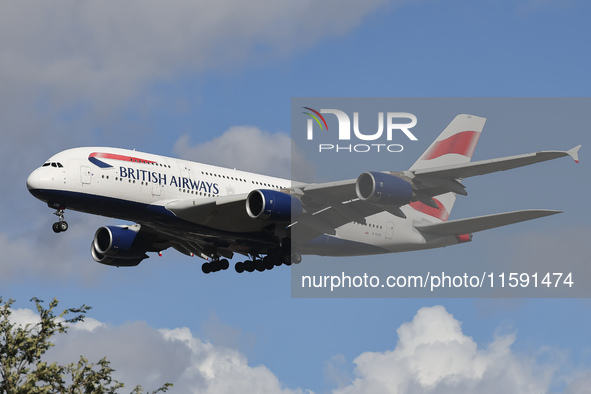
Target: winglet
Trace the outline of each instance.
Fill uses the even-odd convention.
[[[566,152],[569,156],[571,156],[576,163],[579,163],[578,152],[582,145],[579,145],[575,147]]]

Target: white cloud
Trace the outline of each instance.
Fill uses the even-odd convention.
[[[86,318],[82,321],[77,322],[72,325],[72,329],[77,330],[81,330],[89,332],[93,332],[95,329],[100,328],[107,328],[107,325],[95,319],[88,317],[84,317]]]
[[[394,350],[379,352],[365,352],[354,360],[356,377],[352,382],[345,370],[346,359],[340,354],[326,362],[325,375],[340,386],[333,393],[427,393],[431,394],[476,392],[481,393],[545,393],[550,391],[551,384],[567,384],[563,392],[571,394],[585,393],[589,386],[591,374],[589,368],[565,372],[559,368],[570,361],[563,350],[555,351],[546,347],[534,351],[533,355],[519,353],[511,349],[517,335],[498,336],[484,348],[462,332],[461,323],[441,306],[421,308],[410,322],[403,323],[397,330],[399,340]],[[46,359],[64,364],[76,361],[82,354],[92,362],[106,356],[115,370],[114,378],[131,386],[138,383],[151,390],[168,381],[176,385],[170,393],[204,393],[209,394],[243,392],[254,393],[303,393],[309,390],[285,388],[277,376],[264,365],[251,366],[244,354],[233,348],[214,344],[195,337],[189,328],[156,329],[143,322],[129,322],[119,326],[112,326],[87,317],[86,322],[74,324],[67,334],[55,337],[56,346],[47,353]],[[24,324],[37,322],[36,313],[27,309],[13,310],[13,320]],[[545,357],[556,353],[561,357]]]
[[[24,326],[29,325],[34,325],[40,322],[39,314],[30,309],[24,308],[18,309],[12,309],[9,321],[13,324]],[[4,303],[8,300],[3,300]]]
[[[26,2],[3,2],[0,6],[0,34],[3,38],[0,47],[0,115],[2,121],[3,143],[0,147],[0,160],[5,170],[1,175],[5,208],[0,210],[0,222],[8,225],[0,235],[0,246],[5,251],[0,276],[6,280],[25,277],[30,273],[47,273],[49,277],[65,276],[82,268],[78,264],[84,255],[85,263],[90,238],[81,241],[85,253],[71,253],[71,246],[62,239],[50,240],[44,229],[41,238],[28,225],[51,213],[35,201],[25,190],[26,175],[52,154],[68,145],[75,146],[97,143],[113,145],[116,135],[103,135],[99,141],[95,134],[111,124],[113,117],[124,112],[127,104],[151,110],[155,102],[150,90],[156,84],[188,75],[192,77],[206,70],[239,68],[249,62],[266,62],[311,46],[320,40],[345,34],[387,0],[354,1],[329,0],[322,2],[308,0],[297,2],[182,0],[167,2],[156,0],[123,0],[111,5],[99,0],[84,1],[62,0],[51,2],[33,0]],[[277,174],[289,177],[289,149],[285,152],[285,138],[278,136],[272,139],[284,156],[276,155],[274,146],[272,160],[265,162]],[[248,166],[248,159],[229,165]],[[118,119],[119,130],[124,119]]]
[[[0,87],[0,118],[2,122],[3,143],[0,147],[0,157],[5,170],[0,177],[8,200],[17,201],[21,195],[14,192],[23,187],[25,177],[33,166],[67,145],[77,146],[116,140],[122,128],[128,131],[142,121],[131,122],[123,114],[131,108],[143,114],[152,111],[159,99],[151,88],[165,82],[188,76],[192,78],[208,70],[239,69],[249,62],[267,62],[311,46],[320,40],[344,34],[361,22],[363,18],[388,0],[357,1],[353,0],[301,1],[296,2],[255,0],[249,1],[178,0],[174,1],[146,0],[122,0],[112,4],[100,0],[78,1],[74,0],[32,1],[2,2],[0,6]],[[117,132],[105,135],[99,140],[95,133],[112,128],[115,123]],[[1,211],[0,219],[7,221],[9,215]]]
[[[92,330],[86,328],[70,330],[68,334],[57,337],[56,346],[47,353],[47,359],[57,361],[64,364],[77,360],[79,356],[83,355],[92,362],[106,356],[115,370],[114,378],[132,387],[139,383],[146,389],[154,389],[167,381],[175,384],[170,393],[232,393],[237,392],[260,393],[301,393],[301,390],[292,390],[284,388],[276,376],[265,366],[249,366],[246,356],[236,350],[222,346],[217,346],[196,338],[188,328],[164,329],[158,330],[151,327],[144,322],[131,322],[115,327],[93,321]]]
[[[566,394],[584,394],[590,392],[591,384],[591,371],[587,371],[580,376],[576,377],[573,381],[569,383],[564,392]]]
[[[214,345],[243,351],[250,351],[256,346],[256,339],[254,333],[245,333],[240,329],[226,324],[220,321],[216,313],[210,313],[209,317],[202,325],[202,329],[204,336],[210,340]]]
[[[276,133],[265,132],[253,126],[234,126],[227,130],[219,137],[207,142],[191,146],[190,136],[186,135],[181,136],[174,145],[174,152],[184,159],[247,171],[291,179],[292,173],[292,160],[295,160],[293,176],[296,180],[307,174],[313,172],[312,166],[296,151],[292,152],[291,140],[288,134],[280,132]]]
[[[474,340],[463,333],[459,322],[441,306],[420,308],[412,321],[402,324],[397,331],[399,339],[396,347],[393,351],[363,353],[354,360],[356,379],[348,386],[334,391],[338,393],[445,393],[470,392],[487,393],[542,393],[547,391],[556,366],[538,364],[535,357],[519,354],[510,349],[516,338],[514,334],[498,337],[484,349],[480,349]]]
[[[101,217],[80,214],[66,213],[66,218],[74,219],[70,222],[70,229],[64,233],[56,234],[51,230],[52,217],[50,209],[43,210],[46,216],[37,219],[36,223],[29,223],[30,229],[24,234],[11,234],[0,232],[0,248],[3,252],[2,264],[0,264],[0,283],[16,283],[25,280],[37,279],[43,281],[61,281],[66,282],[73,279],[80,280],[87,285],[96,284],[107,267],[93,261],[90,254],[90,246],[96,229],[105,223],[105,219]]]
[[[192,392],[217,393],[247,392],[252,393],[286,393],[301,392],[301,390],[294,390],[283,389],[279,381],[267,367],[261,366],[249,367],[245,356],[237,351],[229,348],[218,347],[193,337],[188,328],[171,330],[161,330],[164,337],[168,340],[173,342],[182,343],[190,349],[192,366],[187,369],[183,377],[189,380],[203,380],[204,384],[201,388],[194,387]]]
[[[324,376],[327,381],[332,382],[336,384],[338,388],[341,388],[348,385],[352,379],[350,375],[346,369],[346,360],[343,354],[337,354],[324,364]]]
[[[303,1],[295,2],[254,0],[247,2],[242,1],[180,0],[169,2],[154,0],[124,0],[113,4],[97,1],[63,0],[49,3],[42,1],[2,3],[0,15],[0,35],[4,38],[0,52],[0,72],[3,89],[0,100],[7,101],[16,93],[20,96],[24,89],[46,104],[67,102],[71,100],[86,99],[94,105],[117,105],[149,84],[182,73],[198,73],[214,67],[233,68],[248,61],[286,55],[314,44],[321,38],[343,35],[386,0],[374,0],[361,2],[353,0]]]
[[[27,308],[21,308],[17,309],[11,309],[11,314],[9,318],[10,322],[19,326],[24,326],[28,325],[33,326],[39,324],[41,321],[38,312],[32,310]],[[86,317],[84,320],[71,324],[70,328],[74,330],[80,330],[90,332],[100,327],[103,328],[107,327],[104,323],[92,318]],[[63,310],[58,308],[58,309],[53,312],[58,315]],[[66,319],[62,317],[57,320],[62,322]],[[47,303],[43,306],[47,307]],[[3,300],[5,303],[7,300]]]

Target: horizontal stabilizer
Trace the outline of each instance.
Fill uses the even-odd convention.
[[[522,210],[517,211],[455,220],[441,223],[421,225],[416,225],[415,228],[422,232],[440,235],[456,235],[467,234],[494,228],[543,217],[559,213],[562,211],[550,210]]]

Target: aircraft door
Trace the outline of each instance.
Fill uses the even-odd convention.
[[[393,237],[394,230],[394,226],[393,222],[387,222],[386,225],[385,239],[392,239]]]
[[[91,171],[90,167],[85,166],[81,166],[80,169],[81,180],[82,184],[90,184],[91,182]]]
[[[191,171],[190,167],[189,167],[183,163],[178,163],[179,168],[181,173],[181,176],[185,178],[191,179]]]
[[[161,194],[162,189],[162,185],[159,183],[154,183],[152,187],[152,196],[160,196]]]

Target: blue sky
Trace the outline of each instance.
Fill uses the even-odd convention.
[[[374,392],[382,381],[391,392],[499,391],[505,381],[505,392],[580,392],[591,384],[590,301],[585,299],[292,299],[288,268],[241,276],[229,271],[206,276],[201,273],[200,262],[169,250],[131,270],[96,265],[88,253],[95,229],[116,220],[67,212],[71,230],[58,236],[51,232],[52,211],[28,194],[24,182],[29,173],[54,153],[73,146],[100,145],[131,148],[154,153],[256,169],[276,171],[281,158],[264,148],[267,140],[290,134],[290,97],[588,97],[590,56],[587,46],[589,5],[582,1],[534,0],[512,1],[441,1],[299,2],[295,3],[237,2],[137,2],[129,0],[109,9],[101,2],[62,1],[63,8],[43,3],[6,3],[1,6],[0,93],[2,183],[0,297],[18,299],[17,308],[31,308],[27,300],[34,296],[47,300],[57,296],[63,307],[91,304],[92,325],[75,329],[69,339],[60,339],[53,356],[71,361],[77,358],[74,348],[94,359],[109,356],[122,381],[153,386],[165,381],[176,383],[176,392],[234,392],[238,387],[246,391]],[[589,162],[585,159],[590,140],[586,129],[519,130],[510,143],[490,118],[474,157],[483,159],[547,149],[567,149],[583,143],[579,166],[566,159],[466,181],[470,195],[456,204],[454,218],[533,207],[565,210],[563,215],[480,234],[469,244],[442,250],[363,258],[411,265],[425,259],[477,261],[484,256],[505,262],[524,257],[524,245],[535,245],[535,239],[554,240],[563,259],[589,259],[585,235],[591,234],[587,211]],[[223,152],[211,150],[232,130],[253,132],[252,145],[244,146],[238,157],[225,157]],[[454,357],[447,372],[429,362],[442,359],[436,349]],[[392,170],[405,170],[417,155],[401,157]],[[412,149],[418,156],[440,130]],[[426,343],[427,360],[421,358],[416,343]]]

